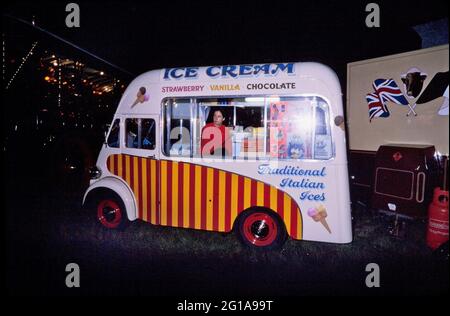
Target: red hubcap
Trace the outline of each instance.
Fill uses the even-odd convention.
[[[99,203],[97,210],[97,216],[99,220],[102,225],[108,228],[117,228],[121,221],[122,216],[122,212],[119,206],[115,201],[111,200],[104,200]]]
[[[265,213],[253,213],[245,219],[243,225],[243,229],[244,237],[251,243],[256,246],[266,246],[271,244],[275,241],[277,234],[277,225],[275,219],[269,215]]]

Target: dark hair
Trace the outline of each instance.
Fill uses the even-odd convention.
[[[144,94],[145,96],[146,90],[146,88],[145,87],[141,87],[139,90],[143,96]]]
[[[220,112],[221,113],[223,117],[225,117],[224,114],[223,110],[221,109],[216,109],[213,111],[213,115],[215,112]]]

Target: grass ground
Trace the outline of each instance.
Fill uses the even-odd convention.
[[[105,230],[95,224],[91,215],[80,210],[80,197],[76,195],[63,198],[50,192],[43,186],[35,184],[31,187],[11,187],[7,192],[7,284],[10,294],[114,294],[239,296],[244,295],[342,295],[437,294],[448,293],[448,261],[437,256],[426,246],[425,239],[426,222],[420,221],[406,221],[400,237],[391,234],[394,218],[370,210],[360,205],[355,205],[353,211],[354,239],[352,243],[341,245],[313,242],[288,240],[280,250],[267,252],[256,251],[242,246],[235,235],[155,226],[138,221],[134,222],[123,232]],[[81,271],[81,286],[78,290],[65,288],[65,265],[71,262],[79,263]],[[377,263],[380,267],[381,288],[367,288],[364,281],[368,273],[365,269],[368,263]]]

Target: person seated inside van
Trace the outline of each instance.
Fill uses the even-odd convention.
[[[223,157],[232,155],[232,146],[231,137],[227,127],[223,124],[225,119],[222,110],[218,109],[213,112],[213,122],[208,123],[202,128],[201,137],[201,156],[221,156]]]

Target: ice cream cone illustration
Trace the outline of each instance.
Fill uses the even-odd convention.
[[[322,205],[318,206],[320,207],[315,208],[313,207],[308,210],[308,215],[316,222],[320,222],[331,235],[331,230],[326,220],[327,214],[325,207]]]
[[[131,104],[131,108],[132,108],[139,103],[147,102],[149,100],[149,96],[150,95],[146,94],[146,89],[145,87],[141,87],[138,92],[137,95],[136,99],[132,105]]]

